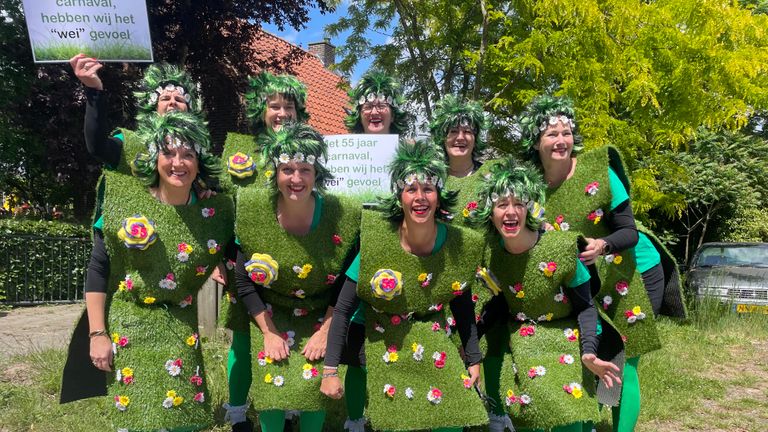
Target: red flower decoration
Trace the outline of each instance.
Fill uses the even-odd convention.
[[[401,317],[397,315],[393,315],[390,320],[392,324],[393,325],[397,326],[398,325],[401,323]]]
[[[337,276],[332,274],[328,274],[327,276],[326,283],[328,285],[332,285],[335,281],[337,277]]]
[[[473,302],[473,303],[477,303],[477,302],[479,299],[478,295],[474,294],[473,293],[471,297]]]
[[[132,375],[131,376],[127,376],[123,377],[123,383],[127,385],[129,385],[133,383],[134,379]]]
[[[190,383],[197,386],[201,386],[203,382],[203,378],[198,375],[193,375],[195,376],[190,377]]]
[[[333,243],[336,245],[340,245],[342,242],[342,238],[337,234],[333,234],[332,239]]]
[[[555,221],[557,224],[561,224],[564,220],[564,216],[561,214],[556,217]]]

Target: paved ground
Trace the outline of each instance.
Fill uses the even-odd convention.
[[[59,348],[65,348],[69,341],[75,322],[85,306],[81,303],[64,305],[27,307],[23,307],[6,310],[0,310],[0,359],[14,355],[27,353],[35,349],[54,347]]]

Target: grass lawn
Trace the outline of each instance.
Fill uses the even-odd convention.
[[[680,324],[663,318],[659,323],[664,349],[640,358],[640,375],[643,400],[638,432],[702,431],[761,432],[768,430],[768,316],[740,316],[730,313],[714,304],[694,310],[690,323]],[[0,431],[107,431],[111,429],[103,419],[95,401],[89,400],[59,406],[57,400],[65,352],[61,350],[43,350],[15,357],[0,366]],[[226,338],[222,336],[205,344],[209,386],[214,406],[220,406],[226,399]],[[610,409],[604,409],[602,421],[597,425],[598,432],[611,431]],[[341,430],[341,416],[328,413],[327,430]],[[223,409],[216,412],[216,425],[211,431],[229,431],[223,420]]]

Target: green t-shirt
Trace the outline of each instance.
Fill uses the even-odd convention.
[[[440,251],[444,244],[447,238],[447,227],[441,223],[437,223],[437,234],[434,246],[430,254],[433,255]],[[345,273],[348,278],[358,283],[359,276],[360,260],[360,254],[359,251],[355,258]],[[365,324],[364,310],[362,301],[351,317],[351,321],[362,325]],[[586,277],[589,277],[588,272]]]
[[[635,249],[636,267],[639,272],[643,273],[661,262],[659,253],[648,237],[645,234],[638,232],[639,239]],[[613,169],[609,167],[609,179],[612,196],[611,201],[611,210],[630,198],[623,184]]]
[[[579,260],[577,262],[576,271],[572,279],[568,282],[567,286],[570,288],[574,288],[590,280],[591,276],[586,266]]]

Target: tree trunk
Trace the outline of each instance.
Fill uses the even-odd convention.
[[[475,82],[473,92],[473,99],[477,101],[480,97],[481,83],[484,70],[484,57],[488,42],[487,39],[488,13],[485,0],[479,0],[482,15],[481,38],[481,43],[476,75],[475,78]]]

